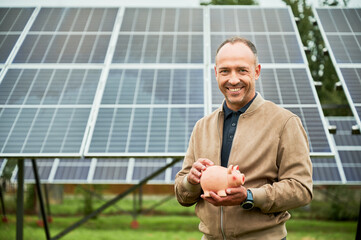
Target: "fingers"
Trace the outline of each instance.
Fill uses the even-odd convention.
[[[246,191],[247,191],[245,187],[241,187],[237,188],[230,188],[226,189],[227,196],[223,197],[218,196],[215,192],[210,192],[210,197],[206,197],[203,195],[201,195],[201,198],[215,206],[232,206],[241,204],[245,199],[247,195]]]
[[[226,191],[227,195],[236,195],[236,194],[243,198],[244,196],[244,199],[247,195],[247,189],[243,186],[239,186],[241,187],[231,188],[227,188]]]
[[[188,182],[190,182],[190,183],[195,185],[200,183],[201,172],[196,169],[197,168],[192,167],[187,177]]]
[[[214,164],[212,161],[206,158],[199,158],[196,163],[198,162],[199,163],[205,166],[205,167],[209,166],[213,166]]]
[[[205,158],[200,158],[194,163],[193,163],[192,167],[188,175],[187,180],[192,184],[199,184],[202,173],[202,171],[206,170],[207,166],[211,166],[215,164],[210,160]]]

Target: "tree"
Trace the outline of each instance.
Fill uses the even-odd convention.
[[[202,5],[255,5],[257,4],[256,1],[252,0],[212,0],[209,2],[204,2],[200,4]]]

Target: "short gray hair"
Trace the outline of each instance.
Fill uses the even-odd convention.
[[[216,56],[217,58],[218,53],[222,47],[228,43],[232,44],[237,43],[242,43],[246,45],[246,46],[250,48],[250,49],[253,53],[255,57],[255,63],[257,66],[258,62],[258,56],[256,46],[249,40],[245,38],[237,36],[236,36],[229,38],[225,40],[225,41],[220,44],[216,52]]]

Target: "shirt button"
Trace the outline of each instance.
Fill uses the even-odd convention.
[[[233,137],[233,135],[228,136],[230,137],[231,140]]]
[[[232,123],[233,128],[235,125],[236,127],[236,123]]]

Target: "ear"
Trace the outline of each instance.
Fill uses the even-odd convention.
[[[260,75],[261,70],[261,66],[259,63],[255,68],[255,78],[257,81]]]
[[[215,77],[217,77],[217,68],[215,64],[214,69],[215,73]]]
[[[230,174],[231,174],[233,169],[233,165],[230,165],[227,170],[227,173]]]

